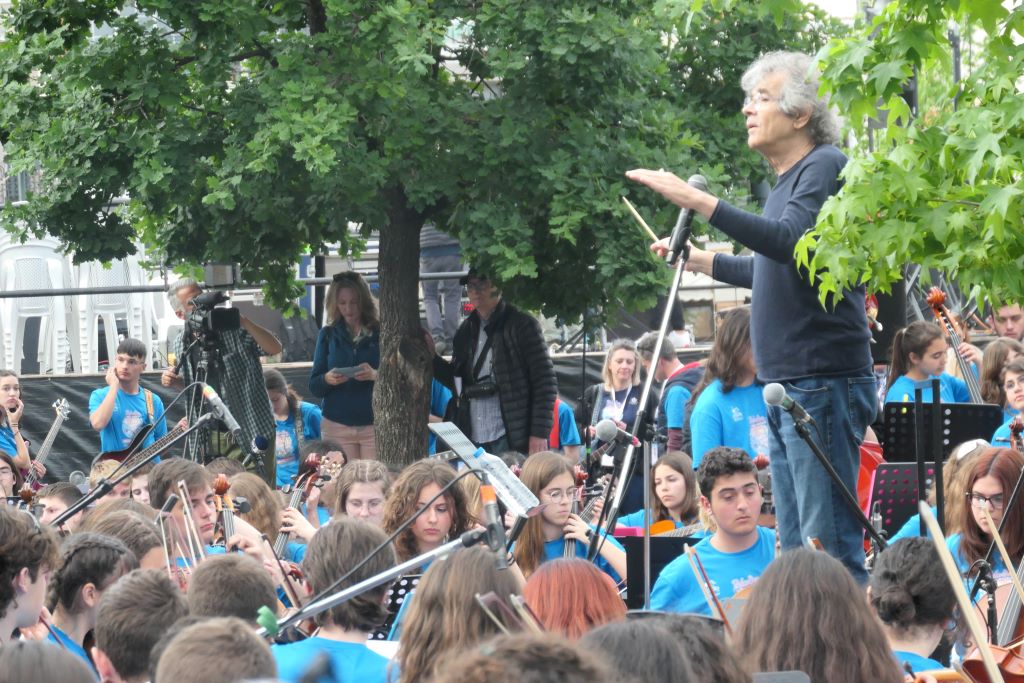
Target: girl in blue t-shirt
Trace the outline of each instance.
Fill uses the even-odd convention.
[[[722,446],[739,448],[747,452],[752,458],[769,453],[769,430],[761,385],[756,380],[756,371],[750,339],[750,310],[744,306],[726,312],[709,355],[704,375],[695,389],[688,405],[691,451],[694,469],[699,466],[705,453],[712,448]]]
[[[60,563],[51,576],[48,588],[47,606],[52,612],[52,631],[48,639],[84,660],[95,672],[95,668],[85,649],[84,642],[87,635],[95,627],[98,606],[102,593],[122,576],[139,567],[135,556],[120,540],[100,534],[84,532],[72,535],[63,542]]]
[[[272,368],[264,370],[265,387],[275,417],[276,425],[275,454],[276,458],[276,486],[280,488],[293,483],[299,469],[302,446],[306,441],[321,439],[321,411],[318,406],[301,400],[301,396],[289,385],[281,372]]]
[[[1004,422],[1018,414],[1018,410],[1008,405],[1007,396],[1003,387],[1003,379],[1002,374],[1006,366],[1013,361],[1024,357],[1024,345],[1015,339],[999,338],[989,343],[984,350],[980,379],[980,385],[982,398],[985,403],[1000,405],[1003,409]]]
[[[915,390],[920,385],[922,389],[922,400],[927,403],[932,400],[931,380],[937,378],[940,382],[940,400],[949,403],[961,403],[970,402],[970,396],[965,382],[944,372],[947,356],[947,343],[941,328],[935,322],[917,321],[895,333],[891,353],[892,362],[885,392],[885,402],[914,402]]]
[[[1016,359],[1005,365],[1001,373],[1001,387],[1006,399],[1006,409],[1013,411],[1002,425],[995,431],[991,440],[993,446],[1002,447],[1013,447],[1013,442],[1011,438],[1011,424],[1019,415],[1019,411],[1024,409],[1024,359]]]
[[[693,524],[698,521],[699,508],[698,503],[699,494],[691,458],[681,451],[670,451],[658,459],[652,468],[651,485],[653,512],[651,525],[661,522],[670,522],[676,529]],[[644,527],[646,516],[644,509],[628,515],[620,516],[616,525],[624,527]]]
[[[869,599],[882,624],[883,630],[897,660],[901,665],[905,662],[916,672],[948,668],[929,656],[934,652],[953,617],[956,598],[940,562],[938,554],[931,540],[923,538],[906,538],[891,545],[877,557],[868,590]]]
[[[586,557],[590,538],[595,529],[570,511],[577,488],[573,466],[564,455],[548,451],[543,451],[527,457],[519,479],[539,498],[541,504],[547,505],[541,513],[530,518],[526,523],[522,533],[513,550],[514,557],[524,576],[528,577],[543,562],[570,554],[579,557]],[[596,565],[617,581],[626,579],[626,557],[624,549],[614,538],[608,537],[603,540]]]
[[[977,576],[977,562],[985,557],[993,538],[983,510],[987,509],[993,523],[998,527],[1005,514],[1010,516],[1003,525],[1001,536],[1011,560],[1016,567],[1024,556],[1024,517],[1018,504],[1012,512],[1007,511],[1005,505],[1024,467],[1024,455],[1009,448],[991,448],[978,455],[964,477],[967,504],[962,511],[959,532],[949,537],[947,543],[955,561],[968,586],[972,585]],[[997,584],[1009,583],[1007,569],[998,551],[991,559],[993,573]]]

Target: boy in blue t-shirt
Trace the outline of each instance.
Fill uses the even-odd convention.
[[[362,683],[386,683],[389,660],[371,650],[365,643],[371,632],[386,622],[387,612],[384,599],[389,588],[385,584],[325,612],[318,635],[298,642],[272,646],[280,681],[291,682],[300,680],[320,653],[328,655],[331,663],[331,675],[319,681],[358,681]],[[330,586],[338,577],[345,576],[377,547],[386,541],[386,536],[379,528],[355,518],[342,516],[319,530],[310,543],[302,566],[310,588],[315,595]],[[375,555],[350,577],[336,587],[339,591],[391,568],[395,563],[394,551],[389,548]]]
[[[89,416],[92,427],[100,433],[100,452],[120,451],[127,448],[141,429],[147,425],[154,425],[141,446],[146,447],[167,433],[166,423],[163,417],[164,408],[160,397],[153,392],[140,388],[140,378],[145,366],[146,348],[143,342],[137,339],[128,338],[122,341],[117,348],[114,365],[106,373],[107,386],[93,391],[89,403]]]
[[[715,595],[723,603],[756,581],[775,556],[775,531],[757,526],[762,500],[762,494],[753,460],[741,449],[729,447],[716,447],[707,452],[696,475],[702,492],[700,504],[716,521],[718,528],[714,534],[693,546],[706,572]],[[686,555],[682,555],[667,566],[658,577],[651,594],[651,609],[711,615],[711,609]]]

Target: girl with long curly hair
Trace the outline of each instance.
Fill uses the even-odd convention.
[[[425,459],[414,463],[403,470],[393,484],[384,508],[383,529],[390,536],[422,507],[428,508],[405,530],[394,541],[396,554],[400,563],[436,548],[465,532],[471,524],[462,487],[452,486],[440,497],[432,502],[429,501],[457,476],[455,470],[445,462],[437,459]]]

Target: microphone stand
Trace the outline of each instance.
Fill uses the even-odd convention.
[[[275,622],[275,626],[265,625],[256,634],[261,637],[272,636],[302,621],[312,617],[359,596],[363,593],[390,582],[406,573],[419,567],[425,563],[446,555],[461,547],[470,547],[480,542],[486,542],[488,532],[484,529],[471,529],[456,539],[404,562],[331,595],[322,598],[308,604],[297,612],[281,622]]]
[[[643,471],[645,520],[643,526],[643,560],[644,584],[643,609],[650,609],[651,575],[650,528],[652,513],[650,502],[651,454],[649,434],[641,433],[654,380],[656,366],[666,337],[674,303],[677,299],[682,276],[689,253],[688,239],[683,239],[681,253],[682,259],[676,262],[674,256],[669,263],[675,270],[661,321],[655,346],[652,352],[652,366],[646,375],[632,432],[639,439],[643,439],[642,462]],[[614,482],[614,496],[610,506],[606,503],[597,524],[599,531],[604,517],[608,520],[604,533],[594,533],[591,539],[587,557],[589,561],[594,561],[607,535],[613,532],[620,505],[633,468],[636,446],[631,443],[627,448],[622,460],[617,477],[613,476]]]
[[[887,546],[886,541],[882,533],[878,532],[864,513],[859,504],[834,468],[832,464],[811,433],[806,422],[798,419],[794,419],[794,424],[799,435],[813,452],[837,489],[842,495],[843,499],[854,512],[857,519],[879,552],[884,551]]]
[[[200,416],[192,426],[166,444],[164,448],[153,453],[141,460],[112,480],[105,478],[101,479],[92,490],[70,506],[50,523],[54,528],[58,527],[78,512],[109,493],[119,484],[131,478],[135,472],[146,465],[197,429],[204,426],[212,419],[212,413],[207,413]]]

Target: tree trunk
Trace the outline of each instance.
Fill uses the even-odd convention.
[[[423,221],[423,217],[408,207],[404,193],[394,189],[389,213],[390,223],[380,236],[379,273],[380,277],[381,363],[373,397],[378,458],[387,464],[404,466],[427,455],[428,420],[432,375],[431,356],[427,350],[419,315],[419,234]]]

